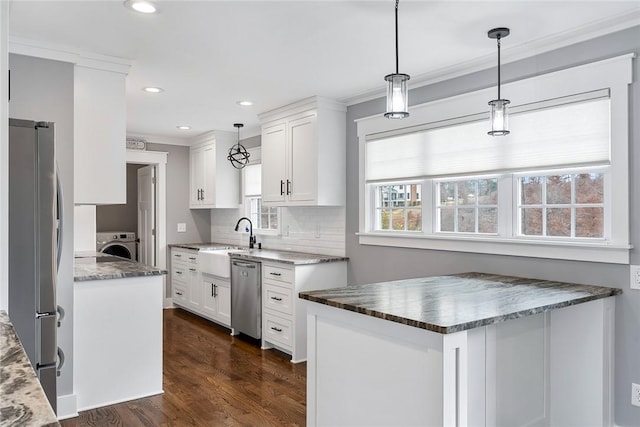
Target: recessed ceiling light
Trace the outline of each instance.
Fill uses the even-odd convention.
[[[125,7],[141,13],[149,14],[154,13],[158,10],[157,9],[154,3],[150,1],[146,0],[126,0],[124,3]]]
[[[237,101],[237,104],[241,106],[252,106],[253,104],[253,102],[246,100],[242,100],[244,101]]]
[[[184,126],[177,126],[176,125],[177,129],[182,130],[190,130],[191,128],[191,126],[186,126],[182,125]]]
[[[163,89],[158,87],[144,87],[142,90],[146,92],[153,93],[158,93],[163,92]]]

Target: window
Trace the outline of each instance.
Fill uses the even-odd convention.
[[[375,230],[389,230],[422,231],[422,207],[420,198],[421,184],[400,184],[398,185],[383,185],[377,186],[375,190],[376,194],[375,225]]]
[[[251,151],[251,163],[243,168],[244,204],[245,214],[252,222],[255,234],[277,234],[279,230],[279,208],[273,207],[266,207],[262,205],[261,190],[261,174],[260,151],[253,148]]]
[[[472,179],[457,181],[441,181],[437,183],[437,213],[438,231],[443,232],[496,234],[498,218],[498,187],[497,178],[490,178],[486,179]]]
[[[604,207],[604,174],[600,172],[567,174],[535,176],[521,176],[518,181],[519,196],[518,213],[520,235],[529,236],[574,237],[579,238],[604,238],[604,224],[605,220]]]
[[[518,101],[511,109],[510,121],[511,135],[499,138],[487,137],[486,101],[491,95],[489,90],[473,92],[413,107],[411,116],[403,121],[389,121],[377,116],[357,120],[360,155],[360,220],[359,243],[364,244],[620,263],[629,262],[628,86],[631,82],[631,55],[621,57],[508,83],[510,99]]]

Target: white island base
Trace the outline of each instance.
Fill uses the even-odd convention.
[[[162,393],[162,370],[163,276],[154,275],[101,280],[75,281],[74,286],[74,327],[75,331],[74,360],[74,387],[77,398],[78,410],[85,410]]]
[[[614,298],[604,298],[547,312],[448,334],[442,334],[317,303],[307,301],[308,321],[307,426],[573,426],[612,426],[612,371]],[[456,310],[454,297],[450,310]]]

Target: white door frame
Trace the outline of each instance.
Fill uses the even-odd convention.
[[[155,247],[157,267],[167,271],[166,220],[166,176],[167,152],[149,151],[127,150],[126,155],[126,162],[130,163],[152,165],[156,165],[156,207],[155,211],[156,219],[156,238]],[[163,283],[163,295],[164,307],[172,307],[172,302],[171,298],[167,298],[167,276],[164,274]]]

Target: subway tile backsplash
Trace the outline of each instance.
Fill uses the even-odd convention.
[[[285,250],[308,253],[315,253],[339,256],[345,256],[345,207],[281,207],[281,220],[280,235],[263,235],[257,234],[257,241],[262,243],[263,247],[270,249]],[[248,233],[234,231],[235,224],[240,217],[244,216],[242,209],[211,209],[211,241],[233,245],[248,245]]]

